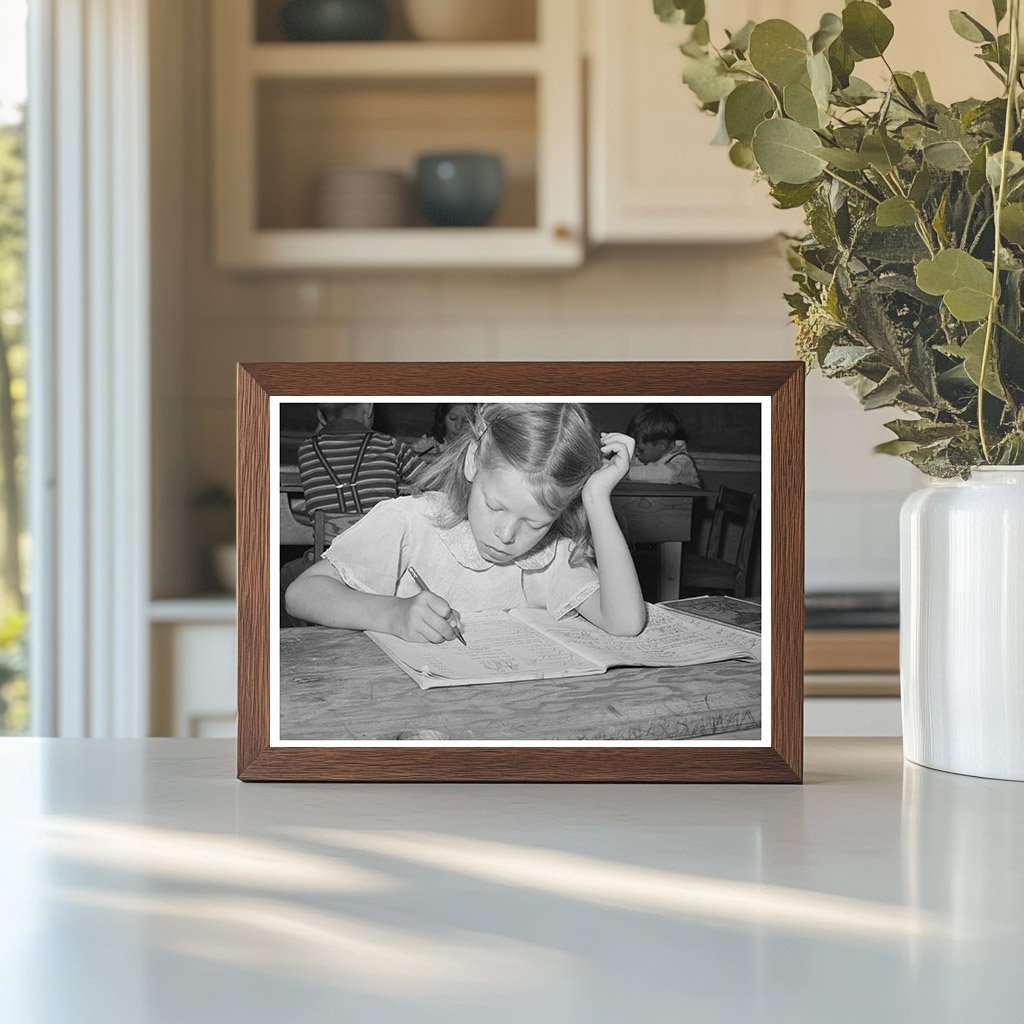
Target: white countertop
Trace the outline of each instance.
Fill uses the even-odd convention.
[[[1020,1020],[1024,1007],[1024,785],[942,774],[902,762],[898,740],[808,740],[805,786],[269,785],[236,783],[231,741],[0,740],[0,999],[6,1024],[340,1022],[695,1022],[996,1022]]]

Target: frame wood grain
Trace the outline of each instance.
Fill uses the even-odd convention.
[[[308,363],[239,364],[237,373],[238,606],[238,778],[244,781],[701,782],[802,782],[803,740],[803,647],[804,365],[795,361],[781,362],[505,363]],[[461,393],[521,396],[576,393],[583,395],[771,396],[772,730],[770,746],[762,747],[392,747],[270,747],[270,677],[269,518],[271,506],[269,396],[388,394],[395,397],[450,393],[455,380]]]

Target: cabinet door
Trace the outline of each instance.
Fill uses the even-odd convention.
[[[800,211],[775,211],[764,183],[755,183],[750,173],[731,165],[725,147],[709,145],[717,127],[714,120],[698,110],[696,100],[680,80],[684,62],[677,45],[688,36],[688,27],[662,25],[654,14],[649,0],[586,0],[590,33],[589,60],[589,232],[592,242],[691,242],[766,238],[780,231],[801,231]],[[997,96],[999,84],[973,55],[974,47],[954,34],[945,7],[929,0],[902,0],[886,11],[897,29],[887,56],[896,69],[927,71],[937,98],[946,102],[971,96]],[[826,0],[708,0],[708,15],[714,39],[721,39],[724,28],[737,29],[748,19],[786,18],[810,35],[826,10],[841,11],[843,3]],[[956,5],[990,26],[993,20],[990,0],[964,0]],[[857,74],[880,85],[889,77],[881,61],[861,62]]]
[[[710,145],[716,130],[715,119],[699,111],[696,100],[681,81],[684,60],[677,47],[688,37],[689,27],[664,25],[656,18],[649,0],[589,0],[589,231],[592,242],[702,242],[769,238],[780,231],[799,231],[803,221],[798,211],[777,211],[771,202],[765,183],[754,183],[751,173],[731,165],[726,147]],[[722,38],[724,28],[737,29],[749,19],[787,17],[807,31],[827,6],[827,0],[731,0],[725,2],[707,4],[714,39]]]

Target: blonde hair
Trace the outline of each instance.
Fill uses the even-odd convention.
[[[466,458],[471,445],[476,445],[477,464],[486,469],[501,463],[523,474],[536,502],[557,518],[547,536],[563,536],[571,539],[570,564],[576,565],[593,560],[590,530],[580,497],[586,481],[601,465],[599,434],[584,406],[574,403],[517,403],[488,403],[477,407],[471,429],[451,442],[441,456],[418,476],[416,491],[440,491],[446,496],[448,508],[437,524],[448,528],[466,519],[472,484],[465,477]]]

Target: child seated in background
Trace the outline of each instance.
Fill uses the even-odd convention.
[[[400,485],[410,483],[420,464],[412,448],[388,435],[372,430],[373,403],[348,403],[337,405],[322,404],[319,409],[325,421],[319,432],[302,443],[298,451],[299,472],[304,494],[306,515],[311,519],[318,509],[330,514],[363,514],[381,501],[396,497]]]
[[[298,454],[299,471],[304,497],[303,507],[292,509],[297,522],[309,525],[317,511],[325,512],[324,543],[330,543],[352,521],[343,517],[362,515],[381,502],[397,497],[400,485],[409,484],[422,465],[409,446],[389,435],[372,430],[373,403],[318,404],[318,416],[324,422],[316,434],[301,443]],[[284,595],[289,585],[313,563],[313,552],[310,548],[302,556],[283,564],[280,571],[281,603],[281,625],[288,626],[302,624],[285,613]]]
[[[475,406],[471,404],[453,404],[441,403],[434,406],[433,423],[430,432],[412,443],[411,448],[419,455],[436,455],[445,450],[448,445],[468,428],[475,413]]]
[[[702,485],[695,463],[688,453],[686,443],[681,437],[681,427],[675,414],[668,405],[648,405],[640,408],[627,426],[626,433],[636,440],[636,447],[627,478],[633,481],[680,484],[697,487]]]

